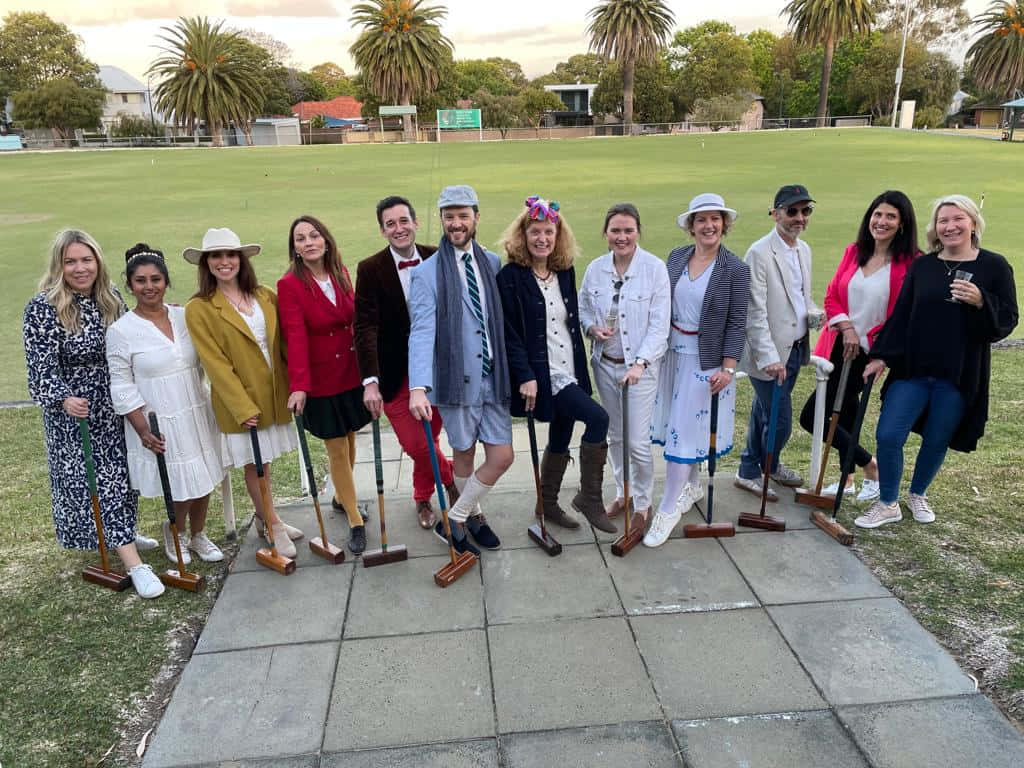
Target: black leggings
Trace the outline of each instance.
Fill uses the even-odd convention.
[[[851,364],[833,444],[844,462],[853,441],[849,432],[853,425],[860,395],[864,388],[863,373],[869,359],[862,348]],[[843,349],[842,334],[837,334],[829,360],[836,366],[827,383],[825,407],[826,415],[826,439],[828,425],[834,405],[843,363]],[[807,432],[813,434],[814,416],[816,396],[816,391],[811,394],[800,415],[800,424]],[[859,443],[854,446],[854,464],[863,468],[871,462],[872,456]],[[817,478],[813,478],[811,482],[816,482]]]
[[[577,384],[571,384],[561,389],[554,399],[554,415],[549,427],[547,449],[553,453],[566,453],[568,449],[575,421],[582,421],[585,425],[585,431],[582,437],[583,442],[594,443],[605,443],[609,424],[609,418],[605,410]]]

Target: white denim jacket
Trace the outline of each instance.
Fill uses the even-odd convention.
[[[666,351],[670,325],[671,305],[669,278],[665,262],[638,246],[630,265],[624,276],[618,305],[619,319],[618,323],[625,360],[629,365],[639,357],[649,362],[652,375],[656,371],[660,360]],[[619,278],[613,264],[613,254],[609,252],[593,261],[586,269],[579,295],[579,314],[584,333],[588,336],[592,326],[604,327],[615,291],[613,285]],[[596,365],[600,360],[605,342],[592,339],[592,364]]]

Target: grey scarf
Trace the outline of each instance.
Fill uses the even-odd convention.
[[[463,358],[462,326],[463,310],[462,284],[457,267],[455,249],[445,235],[441,240],[437,255],[437,298],[434,349],[434,386],[433,399],[435,404],[457,406],[465,405],[465,362]],[[487,310],[487,328],[492,359],[491,373],[498,402],[507,407],[511,399],[507,359],[505,354],[504,325],[501,301],[497,291],[495,274],[487,253],[473,240],[472,246]]]

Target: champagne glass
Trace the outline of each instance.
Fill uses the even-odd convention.
[[[953,273],[954,279],[970,282],[974,276],[971,272],[963,270],[957,270]],[[945,301],[952,303],[961,303],[959,300],[953,297],[948,297]]]

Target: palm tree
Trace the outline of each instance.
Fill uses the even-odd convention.
[[[590,37],[590,48],[605,58],[613,58],[621,64],[623,76],[623,119],[626,133],[630,134],[633,115],[633,98],[636,63],[653,61],[667,40],[674,24],[674,17],[670,9],[660,0],[604,0],[599,5],[591,9],[588,14],[591,19],[586,31]]]
[[[441,32],[438,22],[448,14],[443,6],[424,5],[424,0],[370,0],[353,6],[350,22],[363,26],[363,31],[349,49],[356,64],[381,102],[406,106],[436,89],[439,83],[439,71],[453,50],[453,45]],[[410,116],[404,116],[405,134],[411,133],[412,125]]]
[[[791,0],[781,12],[787,14],[797,43],[813,45],[822,44],[824,49],[817,113],[817,124],[820,128],[826,124],[830,75],[836,44],[840,39],[870,32],[874,19],[874,9],[871,0]]]
[[[972,22],[981,35],[972,44],[966,54],[967,69],[980,86],[998,91],[1009,99],[1024,85],[1024,0],[1009,2],[1001,1],[992,3],[985,13],[979,15]]]
[[[223,146],[222,130],[233,121],[245,126],[263,100],[261,82],[250,57],[245,56],[237,34],[222,31],[223,21],[212,23],[205,17],[178,18],[173,27],[164,27],[160,38],[167,44],[161,47],[164,54],[151,65],[147,73],[160,78],[153,93],[160,111],[172,116],[175,124],[194,132],[200,123],[204,121],[215,146]]]

